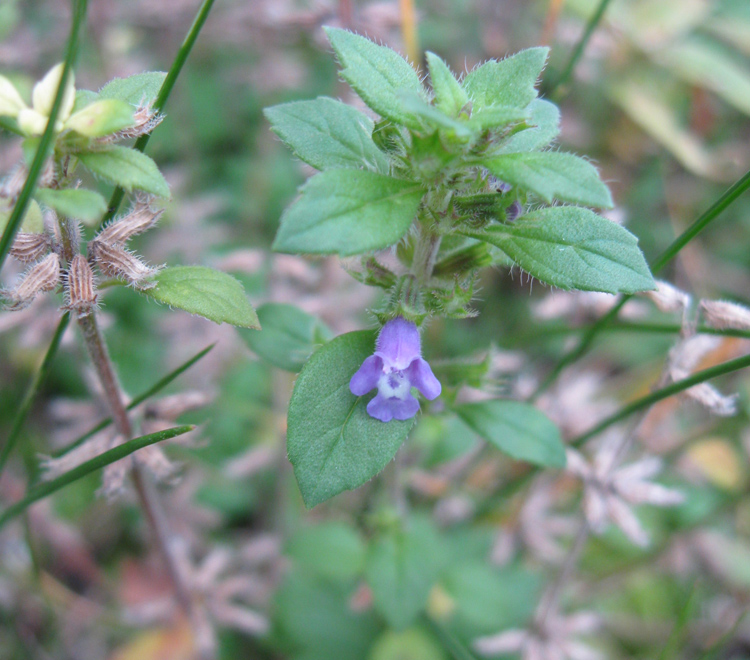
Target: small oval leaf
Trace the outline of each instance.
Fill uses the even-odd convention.
[[[225,322],[242,327],[259,329],[260,327],[255,311],[248,301],[243,288],[239,281],[226,273],[202,266],[183,266],[163,269],[155,277],[156,287],[142,291],[153,299],[203,317],[220,324]]]
[[[513,458],[548,467],[564,467],[566,463],[565,450],[559,431],[554,423],[535,407],[525,403],[507,400],[492,400],[461,405],[456,408],[456,413],[468,426],[493,445]]]

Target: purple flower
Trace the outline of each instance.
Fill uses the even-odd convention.
[[[413,417],[419,409],[419,404],[410,391],[413,386],[430,401],[441,394],[441,385],[434,375],[428,363],[422,358],[419,333],[415,324],[399,317],[387,322],[382,329],[377,340],[375,353],[366,359],[350,381],[350,391],[357,396],[362,396],[377,387],[379,392],[367,405],[368,415],[386,423],[392,419],[404,420]]]

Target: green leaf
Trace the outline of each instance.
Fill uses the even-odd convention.
[[[292,537],[287,546],[287,553],[294,562],[307,571],[325,578],[341,581],[354,579],[362,573],[365,561],[365,546],[359,534],[350,526],[336,522],[326,522],[300,530]]]
[[[257,355],[276,367],[295,373],[299,372],[317,345],[330,339],[330,331],[320,320],[292,305],[279,303],[267,303],[258,307],[257,312],[262,331],[240,330],[240,335]]]
[[[441,58],[432,52],[427,52],[426,55],[431,83],[435,97],[435,107],[450,117],[456,118],[469,101],[468,95],[449,68]]]
[[[429,593],[439,577],[445,558],[444,548],[436,531],[429,519],[416,517],[403,522],[404,527],[387,530],[373,540],[367,556],[365,572],[367,581],[373,593],[375,607],[392,628],[402,629],[410,625],[425,607]]]
[[[21,231],[32,233],[42,233],[44,230],[43,215],[38,203],[33,199],[31,199],[25,212],[21,227]],[[6,207],[2,203],[10,201],[0,198],[0,234],[4,231],[12,211],[12,204]]]
[[[155,277],[156,287],[142,291],[147,295],[158,301],[203,317],[220,324],[226,322],[239,327],[259,329],[258,317],[248,301],[243,288],[239,281],[226,273],[202,266],[183,266],[162,269]]]
[[[381,471],[393,457],[412,427],[413,420],[382,422],[369,416],[366,411],[366,405],[372,396],[356,397],[349,391],[349,382],[364,360],[374,352],[375,334],[369,331],[359,331],[338,336],[315,352],[303,369],[295,384],[289,407],[287,438],[287,451],[306,506],[310,508],[344,491],[359,487]]]
[[[170,196],[168,184],[151,158],[140,152],[120,146],[110,146],[105,150],[80,153],[78,156],[82,164],[97,175],[120,186],[129,192],[136,188],[166,199]]]
[[[264,109],[264,114],[271,124],[272,129],[299,158],[319,170],[336,168],[369,169],[386,175],[390,172],[390,164],[386,156],[380,151],[372,140],[373,124],[372,120],[353,107],[327,97],[320,97],[314,100],[287,103]]]
[[[524,50],[500,61],[489,61],[478,67],[468,74],[463,83],[463,87],[475,105],[475,110],[483,106],[500,105],[524,108],[537,96],[535,85],[546,63],[549,49],[544,47],[537,47]]]
[[[107,136],[134,125],[133,111],[131,106],[125,102],[113,99],[107,99],[93,102],[71,116],[64,124],[64,128],[92,138]]]
[[[194,429],[193,425],[176,427],[130,440],[93,458],[50,481],[42,483],[30,489],[22,499],[15,502],[0,513],[0,528],[13,518],[24,512],[30,505],[39,500],[44,498],[89,474],[121,459],[146,446],[184,434]]]
[[[566,463],[565,450],[559,431],[554,423],[535,407],[525,403],[507,400],[491,400],[457,406],[455,410],[461,419],[473,430],[493,445],[516,460],[522,460],[538,465],[552,467],[564,467]]]
[[[81,188],[75,189],[56,190],[44,188],[39,188],[35,194],[37,200],[67,217],[77,219],[89,224],[97,222],[105,212],[107,207],[105,199],[97,192]]]
[[[166,77],[166,72],[144,72],[125,78],[116,78],[107,83],[99,92],[99,97],[105,99],[115,99],[126,102],[132,105],[142,107],[152,105],[156,98]]]
[[[97,93],[90,90],[80,89],[76,91],[74,105],[70,114],[74,114],[91,104],[99,99],[99,97]]]
[[[597,170],[589,162],[571,154],[555,152],[530,152],[524,153],[508,154],[482,162],[491,173],[506,182],[536,194],[549,203],[555,199],[585,205],[611,208],[613,204],[609,190],[599,177]]]
[[[420,628],[412,628],[402,631],[387,630],[376,641],[367,660],[447,660],[447,656],[436,640]]]
[[[472,130],[477,131],[493,130],[506,127],[510,125],[525,121],[528,117],[525,110],[514,107],[499,105],[495,105],[477,109],[466,123]]]
[[[409,112],[405,111],[399,98],[399,92],[407,91],[424,96],[424,91],[418,75],[411,65],[397,53],[388,47],[380,46],[365,38],[348,31],[336,28],[326,27],[325,31],[342,67],[340,74],[343,79],[347,81],[367,105],[381,116],[414,129],[420,129],[420,123]]]
[[[533,127],[520,131],[507,138],[498,151],[502,153],[514,153],[538,150],[547,146],[559,135],[560,111],[555,104],[542,99],[535,99],[528,105],[528,123],[533,125]]]
[[[451,627],[464,639],[471,639],[481,635],[492,634],[499,630],[525,627],[531,617],[538,602],[543,582],[540,575],[532,573],[518,566],[510,566],[500,569],[478,561],[456,563],[447,572],[442,585],[455,607],[449,622]]]
[[[499,248],[530,274],[540,280],[563,289],[576,289],[614,293],[632,293],[656,288],[653,278],[638,245],[638,239],[625,229],[587,209],[571,206],[548,208],[526,214],[511,225],[494,226],[481,233],[467,233],[471,237],[483,240]]]
[[[301,189],[301,195],[283,214],[273,247],[275,251],[291,253],[336,253],[347,256],[385,248],[399,241],[411,225],[425,191],[416,184],[370,172],[355,170],[331,170],[317,175],[308,181]]]
[[[361,660],[367,657],[367,652],[381,628],[371,611],[355,612],[349,603],[352,595],[350,584],[343,585],[299,570],[292,570],[286,576],[280,588],[274,597],[274,636],[290,647],[291,653],[283,655],[296,660]]]

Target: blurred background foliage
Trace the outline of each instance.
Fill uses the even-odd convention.
[[[525,625],[553,568],[517,547],[508,559],[497,558],[498,532],[516,524],[522,503],[512,488],[526,468],[478,447],[478,439],[450,414],[425,417],[409,441],[400,474],[390,474],[306,513],[284,454],[284,416],[293,379],[243,333],[155,305],[132,291],[114,286],[103,299],[107,338],[125,390],[135,396],[207,344],[217,346],[168,390],[209,392],[213,403],[179,419],[200,424],[199,437],[165,449],[182,467],[182,481],[166,489],[170,510],[199,567],[218,546],[232,555],[225,563],[249,579],[242,598],[272,620],[269,636],[251,636],[241,618],[220,627],[220,658],[293,658],[297,660],[468,660],[474,637]],[[377,301],[333,259],[304,259],[272,254],[269,249],[282,210],[311,171],[293,158],[268,129],[261,109],[280,102],[327,95],[358,103],[338,77],[320,26],[342,24],[403,51],[400,8],[397,2],[310,0],[218,0],[166,109],[167,116],[148,148],[170,181],[173,197],[158,231],[136,248],[154,263],[210,264],[238,276],[255,305],[270,301],[295,304],[336,334],[374,324],[365,309]],[[591,157],[612,187],[616,205],[610,216],[638,235],[647,258],[653,259],[750,166],[750,5],[744,0],[613,0],[571,77],[552,93],[562,110],[561,148]],[[750,594],[750,501],[748,489],[748,380],[733,383],[740,392],[740,413],[720,422],[665,400],[647,420],[654,439],[649,447],[692,476],[666,476],[689,496],[678,509],[639,512],[653,540],[647,550],[635,549],[616,528],[588,543],[572,603],[604,614],[607,634],[595,644],[609,658],[750,658],[750,627],[729,625]],[[169,586],[151,552],[139,512],[127,494],[111,503],[96,496],[102,477],[93,474],[37,507],[23,525],[0,535],[0,658],[174,659],[191,657],[190,630],[152,605],[169,599]],[[606,295],[571,296],[533,286],[517,272],[486,271],[472,320],[436,322],[426,330],[425,351],[449,383],[516,396],[528,394],[541,373],[570,346],[576,331],[612,304]],[[425,0],[417,3],[419,46],[440,54],[456,72],[532,45],[548,44],[553,54],[541,88],[550,90],[598,3],[593,0]],[[655,381],[676,334],[640,330],[636,324],[680,322],[637,299],[629,307],[634,327],[603,333],[593,350],[541,403],[570,436],[590,427],[606,407],[643,395]],[[167,68],[198,7],[195,0],[93,1],[75,78],[79,87],[97,89],[113,77]],[[104,415],[90,400],[92,382],[82,345],[70,329],[26,430],[18,461],[0,483],[2,499],[16,498],[23,483],[19,462],[60,450]],[[699,297],[747,300],[750,289],[750,197],[744,195],[674,261],[662,277]],[[61,56],[70,15],[67,3],[56,0],[4,0],[0,6],[0,71],[26,89]],[[0,428],[6,429],[55,326],[59,301],[46,300],[19,314],[0,314]],[[371,557],[401,551],[412,581],[406,590]],[[390,499],[394,480],[405,483],[414,525],[402,531]],[[0,134],[0,172],[7,173],[22,156],[15,136]],[[705,367],[744,351],[741,339],[726,339]],[[577,489],[563,482],[554,496],[558,508],[577,507]]]

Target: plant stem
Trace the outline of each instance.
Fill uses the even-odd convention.
[[[70,35],[66,47],[62,73],[45,129],[41,137],[25,183],[18,197],[0,240],[0,271],[9,252],[17,232],[23,220],[27,208],[55,137],[55,126],[62,104],[67,82],[70,76],[77,53],[80,34],[86,16],[87,0],[74,0],[74,4]]]
[[[32,403],[42,383],[48,374],[63,335],[69,323],[70,313],[66,312],[61,319],[39,369],[34,375],[27,389],[23,399],[15,415],[10,433],[6,442],[0,451],[0,475],[1,475],[8,459],[20,435],[21,430],[31,408]]]
[[[412,273],[415,277],[419,285],[423,286],[427,284],[432,274],[441,242],[441,236],[426,227],[422,224],[420,239],[417,243],[412,264]]]
[[[178,554],[179,539],[173,537],[170,531],[168,518],[161,501],[148,476],[138,461],[133,461],[131,473],[135,489],[162,558],[172,581],[177,601],[194,628],[195,639],[212,639],[210,625],[203,610],[194,599],[189,586],[191,578],[187,574]],[[99,329],[94,311],[78,314],[78,320],[86,346],[102,386],[116,428],[119,434],[128,440],[132,437],[132,426],[124,403],[122,399],[120,387],[104,340]],[[204,657],[211,657],[214,649],[202,649]]]
[[[401,31],[407,58],[415,67],[419,67],[420,58],[416,25],[416,14],[414,4],[414,0],[399,0],[399,4],[401,20]]]
[[[600,22],[611,0],[601,0],[597,8],[590,18],[582,35],[575,47],[562,73],[550,86],[547,91],[547,96],[552,96],[561,86],[567,82],[584,51],[593,33]]]
[[[214,0],[204,0],[187,34],[176,55],[154,102],[153,109],[157,112],[161,112],[192,49],[214,3]],[[100,226],[106,225],[116,214],[123,199],[125,192],[122,187],[116,187],[110,198],[107,211],[101,221]],[[144,152],[152,134],[145,134],[138,138],[133,147],[137,151]]]

